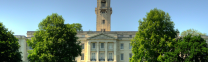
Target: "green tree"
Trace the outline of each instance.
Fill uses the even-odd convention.
[[[193,29],[189,29],[187,30],[182,32],[181,35],[181,36],[185,36],[189,34],[188,33],[192,34],[193,35],[206,35],[206,33],[202,33],[197,30]]]
[[[0,62],[6,61],[9,62],[21,62],[22,61],[21,57],[22,59],[21,54],[21,52],[19,50],[20,46],[18,42],[18,39],[12,34],[15,34],[11,31],[8,31],[7,27],[6,29],[5,27],[2,22],[1,24],[0,22]]]
[[[163,55],[165,52],[169,51],[169,47],[173,44],[171,44],[175,39],[177,35],[178,32],[179,31],[174,29],[174,24],[171,20],[169,14],[164,12],[165,11],[160,10],[156,8],[151,10],[149,11],[151,12],[147,13],[146,18],[143,18],[143,21],[139,20],[139,23],[138,32],[137,32],[135,37],[131,40],[132,50],[133,55],[131,59],[130,57],[130,62],[144,62],[142,61],[153,62],[162,61]]]
[[[173,52],[170,52],[166,53],[164,58],[165,60],[163,61],[168,62],[195,62],[193,61],[198,62],[207,62],[208,60],[208,50],[206,41],[202,38],[200,37],[202,36],[193,36],[190,34],[188,34],[188,35],[182,38],[180,38],[174,46],[175,47]]]
[[[29,53],[28,58],[31,62],[41,61],[42,62],[70,62],[74,61],[75,57],[81,55],[81,48],[80,41],[78,41],[78,37],[76,37],[77,31],[82,31],[82,27],[81,24],[77,23],[71,24],[64,24],[64,19],[59,15],[55,13],[54,13],[51,15],[46,17],[43,21],[39,23],[39,28],[33,35],[35,36],[31,38],[32,39],[27,41],[27,43],[34,49],[27,52]]]

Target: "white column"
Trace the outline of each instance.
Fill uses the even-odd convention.
[[[24,49],[22,50],[24,50],[23,54],[24,56],[22,57],[24,57],[23,61],[26,61],[27,59],[27,51],[26,47],[27,43],[26,44],[27,39],[24,38],[24,46],[23,44]]]
[[[105,42],[105,62],[107,62],[107,43],[109,42]]]
[[[91,46],[90,48],[91,42],[89,40],[88,45],[88,50],[87,48],[88,52],[88,59],[87,57],[88,61],[89,62],[90,62],[90,52]]]
[[[113,52],[114,56],[113,54],[114,58],[113,57],[114,61],[115,62],[116,62],[116,51],[117,53],[116,48],[116,42],[114,42],[114,54]]]
[[[97,42],[97,54],[96,61],[99,62],[99,42]]]

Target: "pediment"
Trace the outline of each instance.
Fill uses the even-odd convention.
[[[110,39],[108,40],[113,39],[117,39],[114,37],[110,36],[103,33],[99,34],[88,38],[89,39],[97,39],[95,40],[102,39]]]

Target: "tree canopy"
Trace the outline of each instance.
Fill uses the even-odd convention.
[[[193,61],[198,62],[207,62],[208,60],[208,50],[206,40],[202,38],[202,37],[198,35],[199,36],[192,36],[191,34],[187,34],[189,35],[183,37],[183,38],[178,39],[174,45],[174,50],[170,52],[168,52],[166,53],[164,58],[164,62],[195,62]]]
[[[170,44],[174,41],[177,36],[177,34],[179,31],[174,29],[174,24],[170,17],[168,13],[166,13],[159,9],[155,8],[151,10],[149,11],[151,12],[147,13],[146,18],[143,18],[143,21],[139,20],[139,23],[138,32],[137,32],[135,37],[131,40],[132,50],[133,55],[131,59],[130,57],[130,62],[144,62],[142,61],[153,62],[162,61],[163,55],[166,53],[164,52],[170,51],[169,47],[173,44]]]
[[[65,21],[62,17],[62,16],[55,13],[52,13],[54,14],[48,16],[41,22],[40,22],[38,26],[39,28],[33,35],[35,36],[31,38],[32,39],[27,41],[27,43],[34,49],[27,52],[29,52],[28,59],[33,62],[35,61],[48,62],[70,62],[74,61],[75,57],[81,55],[81,48],[80,41],[78,41],[78,37],[76,37],[77,31],[82,31],[82,27],[81,24],[77,23],[71,24],[64,24],[64,20]]]
[[[181,35],[181,36],[185,36],[189,34],[187,33],[189,33],[195,36],[196,35],[206,35],[206,33],[202,33],[197,30],[193,29],[189,29],[187,30],[182,32]]]
[[[18,39],[12,34],[15,34],[11,31],[8,31],[7,27],[6,29],[5,27],[2,22],[1,24],[0,22],[0,62],[6,61],[9,62],[21,62],[22,61],[21,57],[22,59],[21,54],[21,52],[19,50],[20,46],[18,42]]]

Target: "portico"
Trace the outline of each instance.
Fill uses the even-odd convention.
[[[91,61],[96,62],[100,62],[98,61],[107,62],[115,62],[117,61],[113,59],[116,58],[116,38],[108,35],[106,35],[102,33],[97,35],[87,38],[89,39],[87,39],[88,41],[88,49],[87,47],[88,51],[87,50],[88,54],[88,62],[93,62]]]

